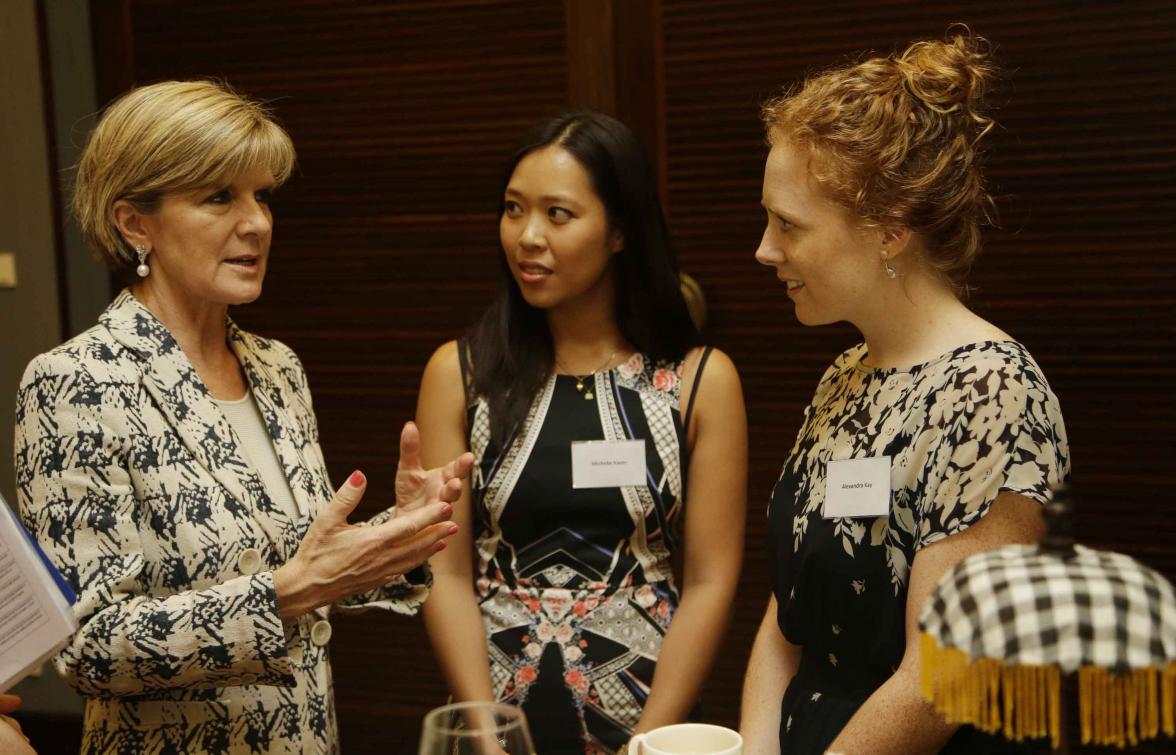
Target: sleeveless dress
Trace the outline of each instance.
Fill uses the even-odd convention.
[[[864,365],[865,344],[853,347],[838,357],[819,383],[794,446],[773,493],[769,510],[769,559],[781,633],[803,649],[799,667],[783,698],[780,731],[781,751],[797,755],[822,754],[861,705],[897,669],[905,649],[905,612],[910,565],[919,550],[978,522],[1001,492],[1013,492],[1044,503],[1051,487],[1069,475],[1067,438],[1058,402],[1035,361],[1021,344],[1011,341],[990,341],[967,345],[911,369],[876,369]],[[832,519],[823,517],[826,471],[829,461],[890,456],[890,515]],[[942,750],[946,753],[997,753],[1035,751],[1034,743],[1019,745],[964,725]]]
[[[686,462],[685,425],[679,415],[681,362],[655,364],[639,352],[617,368],[596,373],[578,391],[575,376],[551,375],[505,449],[491,444],[489,409],[484,399],[474,397],[468,411],[469,447],[478,458],[471,485],[475,520],[476,593],[487,634],[492,685],[497,699],[524,708],[539,753],[613,752],[628,740],[646,702],[661,644],[679,600],[670,561],[678,544],[684,497],[682,473]],[[645,485],[572,489],[571,442],[630,439],[645,441],[646,479]]]

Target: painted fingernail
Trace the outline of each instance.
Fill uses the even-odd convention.
[[[435,551],[439,551],[444,550],[447,546],[447,542],[443,541],[438,541],[435,545]]]
[[[457,533],[460,529],[458,525],[452,524],[448,530],[448,535],[453,535]]]
[[[453,506],[449,504],[445,504],[442,509],[443,516],[447,516],[451,514],[453,510]]]
[[[350,476],[348,481],[352,486],[357,487],[362,486],[365,481],[365,475],[359,470],[355,470]]]

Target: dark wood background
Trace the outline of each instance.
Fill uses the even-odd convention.
[[[94,0],[100,95],[107,100],[129,86],[169,78],[221,76],[246,93],[269,101],[299,148],[300,170],[279,196],[273,261],[262,300],[233,314],[244,326],[292,344],[308,368],[329,467],[337,480],[358,466],[373,480],[366,511],[389,504],[399,427],[413,414],[420,372],[432,349],[460,332],[489,300],[497,249],[495,199],[502,161],[527,124],[573,105],[600,106],[631,122],[656,157],[682,266],[702,283],[710,305],[709,339],[732,354],[745,380],[751,435],[748,555],[729,638],[702,698],[705,719],[733,725],[747,652],[767,595],[763,524],[767,497],[822,368],[855,337],[845,326],[810,329],[797,325],[779,283],[752,259],[764,223],[758,200],[764,149],[757,104],[784,84],[863,49],[887,52],[916,38],[940,36],[951,22],[964,21],[997,44],[997,58],[1012,74],[1002,89],[990,176],[999,194],[1004,228],[991,234],[974,276],[974,307],[1025,343],[1041,363],[1060,399],[1070,434],[1080,536],[1086,544],[1123,551],[1176,578],[1173,485],[1176,273],[1173,264],[1176,157],[1176,6],[1159,0],[914,3],[889,0],[807,3],[754,0],[431,0],[396,2]],[[346,752],[410,752],[421,714],[447,697],[418,621],[388,615],[339,618],[333,652],[340,725]]]

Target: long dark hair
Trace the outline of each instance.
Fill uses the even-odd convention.
[[[622,234],[625,248],[614,256],[615,321],[627,341],[654,360],[679,360],[701,340],[681,292],[677,269],[652,170],[633,132],[617,119],[597,112],[570,112],[545,121],[530,131],[507,162],[499,198],[499,218],[504,211],[505,191],[518,163],[533,151],[556,144],[572,155],[590,176],[593,188],[606,209],[609,226]],[[554,369],[554,346],[544,311],[526,303],[504,257],[500,254],[500,279],[496,299],[468,334],[473,392],[487,400],[490,411],[492,438],[501,449],[524,417],[535,395]]]

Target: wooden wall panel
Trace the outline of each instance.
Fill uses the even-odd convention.
[[[816,67],[832,65],[861,50],[888,52],[918,38],[941,37],[950,22],[964,21],[997,44],[997,58],[1012,75],[997,94],[999,129],[989,175],[998,191],[1004,229],[990,234],[974,275],[974,307],[1026,344],[1039,360],[1062,404],[1071,441],[1079,537],[1089,545],[1123,551],[1176,578],[1176,505],[1173,501],[1176,360],[1173,356],[1176,292],[1172,237],[1176,234],[1176,150],[1172,137],[1176,123],[1176,7],[1154,0],[1109,3],[1030,0],[1014,4],[982,2],[924,3],[870,0],[830,3],[784,3],[765,0],[663,0],[663,29],[670,220],[683,266],[702,283],[711,305],[711,339],[731,352],[745,381],[752,438],[748,554],[727,656],[718,666],[704,702],[710,718],[734,722],[744,661],[767,595],[763,509],[817,380],[830,360],[856,337],[846,326],[807,329],[796,322],[784,292],[771,273],[752,260],[765,221],[759,203],[765,149],[757,109],[762,100]]]
[[[661,0],[565,0],[567,20],[567,46],[570,105],[575,108],[593,109],[613,115],[631,128],[648,155],[657,177],[662,201],[666,202],[665,187],[664,121],[661,60]]]
[[[232,313],[247,328],[288,342],[302,358],[309,374],[328,464],[337,482],[358,466],[372,479],[363,515],[390,504],[399,429],[412,416],[422,368],[435,347],[458,334],[486,306],[497,272],[497,194],[504,159],[526,126],[567,106],[563,4],[544,1],[312,2],[308,0],[207,1],[198,3],[137,0],[130,4],[135,84],[171,78],[221,77],[251,96],[268,100],[291,134],[299,154],[299,171],[276,198],[273,256],[262,299]],[[447,699],[419,621],[382,613],[337,620],[333,657],[342,738],[347,752],[394,752],[415,736],[423,712]]]

